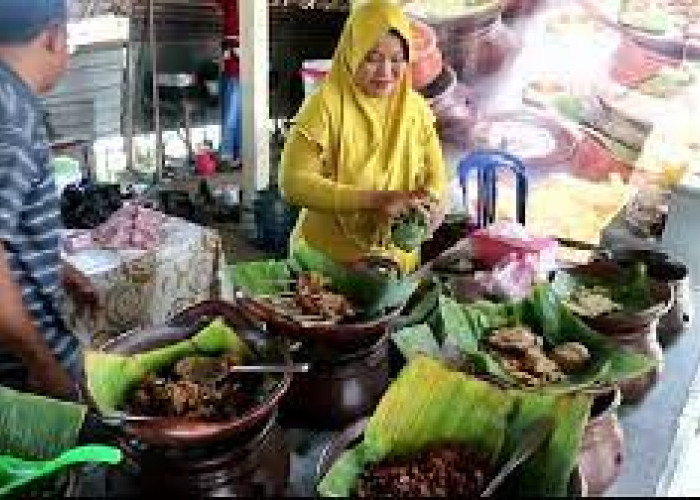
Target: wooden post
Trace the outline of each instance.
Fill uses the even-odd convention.
[[[155,20],[155,9],[154,0],[149,0],[148,6],[149,8],[148,16],[149,36],[149,43],[151,55],[152,81],[153,105],[153,113],[156,144],[155,155],[156,162],[155,169],[155,178],[158,182],[162,177],[162,171],[164,164],[164,152],[162,130],[160,116],[160,101],[159,90],[157,81],[158,75],[158,60],[157,53],[158,49],[156,37]]]
[[[242,152],[243,174],[242,223],[246,234],[250,237],[254,236],[255,228],[253,210],[253,202],[258,191],[266,189],[269,183],[269,144],[270,140],[269,121],[269,86],[268,82],[269,64],[269,43],[268,2],[257,0],[239,0],[241,86],[242,96]]]

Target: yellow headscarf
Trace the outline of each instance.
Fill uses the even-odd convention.
[[[425,168],[426,148],[430,138],[425,137],[426,130],[433,130],[434,117],[425,100],[412,90],[408,65],[395,92],[389,97],[376,98],[364,94],[355,83],[354,76],[366,55],[386,33],[393,29],[399,32],[410,47],[411,36],[410,22],[400,7],[383,0],[377,0],[362,5],[352,11],[346,23],[334,55],[330,72],[318,92],[306,100],[295,120],[295,133],[300,133],[319,147],[323,154],[324,165],[322,175],[346,186],[352,186],[358,190],[398,190],[405,191],[424,188],[441,200],[445,177],[430,180]],[[365,212],[325,214],[306,210],[297,229],[297,236],[337,260],[346,261],[371,253],[387,253],[403,261],[416,259],[394,248],[387,248],[388,227],[379,223],[375,215]],[[283,157],[283,168],[305,168],[301,165],[285,166]]]

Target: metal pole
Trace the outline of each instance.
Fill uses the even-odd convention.
[[[128,2],[127,13],[129,21],[129,31],[126,42],[126,68],[125,83],[126,93],[125,97],[126,105],[126,115],[124,121],[124,141],[126,157],[126,167],[128,173],[134,170],[134,143],[133,139],[134,133],[134,112],[135,84],[135,60],[133,47],[131,26],[133,15],[133,7],[131,2]]]
[[[152,80],[153,106],[154,123],[156,138],[156,154],[155,177],[156,181],[160,180],[162,176],[163,162],[163,146],[162,131],[160,117],[160,102],[157,75],[158,63],[155,27],[154,0],[149,0],[149,41],[151,56]]]

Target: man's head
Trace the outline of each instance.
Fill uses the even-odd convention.
[[[67,66],[69,55],[67,40],[67,17],[66,0],[0,0],[0,59],[8,64],[38,93],[49,91],[63,74]]]

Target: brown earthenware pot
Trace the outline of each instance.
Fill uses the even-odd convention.
[[[339,429],[356,420],[370,414],[374,409],[389,385],[389,335],[385,334],[376,340],[351,352],[329,349],[327,347],[304,343],[291,353],[295,361],[310,363],[310,372],[296,375],[293,383],[281,409],[284,424],[296,427],[319,429]]]
[[[657,328],[660,318],[664,316],[670,307],[673,299],[672,291],[669,285],[653,279],[650,288],[655,303],[648,308],[640,311],[619,311],[594,317],[581,317],[581,319],[593,329],[615,341],[619,346],[630,351],[645,355],[655,360],[657,365],[653,370],[637,378],[625,381],[620,384],[624,403],[636,403],[642,400],[659,379],[663,366],[663,351],[658,339]],[[616,263],[609,261],[593,261],[593,262],[562,271],[576,277],[594,277],[614,279],[622,273],[622,268]]]
[[[617,388],[596,397],[593,404],[590,418],[586,426],[578,462],[580,472],[588,487],[588,493],[593,496],[602,495],[615,481],[620,474],[623,461],[623,431],[616,414],[621,402],[621,392]]]
[[[291,362],[286,344],[255,328],[245,317],[238,305],[221,301],[208,301],[188,309],[173,319],[168,325],[145,328],[128,332],[107,342],[99,349],[109,353],[129,355],[164,347],[191,337],[212,320],[220,317],[244,339],[255,350],[262,354],[266,362],[278,364]],[[252,408],[239,417],[225,422],[212,422],[169,417],[141,417],[133,421],[126,421],[119,429],[124,435],[150,445],[157,445],[177,447],[189,447],[212,443],[235,436],[268,421],[276,412],[282,398],[289,388],[292,378],[291,374],[285,374],[260,404]],[[92,407],[96,407],[84,383],[82,388],[88,402]]]
[[[659,252],[647,251],[630,251],[614,257],[617,262],[624,266],[632,265],[637,262],[644,262],[647,266],[648,272],[650,277],[669,286],[672,293],[671,305],[667,313],[660,318],[658,326],[658,337],[663,345],[668,345],[691,325],[693,308],[689,271],[687,266],[679,262],[670,260],[667,255]]]
[[[269,420],[239,435],[209,445],[186,447],[148,446],[138,441],[121,438],[119,443],[127,458],[128,468],[133,476],[135,486],[143,496],[157,498],[202,498],[242,496],[247,497],[282,496],[286,489],[290,464],[290,455],[283,433],[274,415]]]

